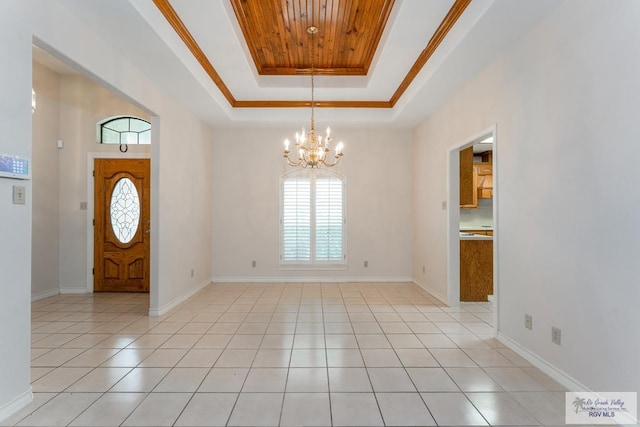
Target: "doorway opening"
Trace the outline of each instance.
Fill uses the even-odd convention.
[[[450,306],[459,306],[461,301],[477,298],[478,301],[488,298],[494,303],[494,333],[498,330],[499,289],[498,284],[498,194],[497,183],[498,161],[497,129],[494,125],[464,140],[449,150],[448,203],[448,231],[447,235],[448,247],[448,270],[447,274],[448,302]],[[483,289],[474,288],[476,281],[472,281],[473,291],[482,295],[469,295],[468,289],[461,289],[461,285],[466,286],[466,281],[470,276],[473,280],[475,275],[479,275],[478,283],[484,281],[485,285]],[[461,248],[465,250],[465,254],[461,254]]]
[[[156,129],[160,118],[128,96],[98,78],[42,41],[33,39],[33,85],[38,97],[38,109],[34,112],[33,147],[33,158],[37,163],[37,175],[33,181],[34,194],[34,221],[41,221],[32,226],[48,233],[34,233],[38,241],[32,244],[32,270],[42,273],[32,276],[32,301],[62,293],[90,293],[94,291],[94,225],[94,189],[92,172],[95,158],[144,159],[148,162],[159,153],[157,135],[153,136],[153,145],[133,145],[127,146],[101,144],[96,131],[96,123],[105,117],[112,117],[116,114],[142,117]],[[157,277],[154,261],[157,257],[157,239],[150,239],[150,272],[145,274],[149,282],[150,303],[155,300]],[[150,173],[157,179],[158,170],[156,166]],[[135,277],[137,266],[135,262],[130,271]],[[127,144],[135,144],[123,132]],[[141,223],[147,232],[150,224]],[[50,221],[45,224],[41,219],[50,217]],[[151,209],[157,211],[157,199]],[[50,234],[58,240],[48,239]]]

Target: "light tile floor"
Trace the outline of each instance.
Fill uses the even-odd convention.
[[[343,283],[299,284],[213,284],[162,317],[148,317],[148,294],[59,295],[32,303],[32,382],[35,398],[33,403],[2,425],[45,426],[295,426],[564,425],[564,388],[493,339],[491,303],[464,303],[458,308],[447,308],[412,283]]]

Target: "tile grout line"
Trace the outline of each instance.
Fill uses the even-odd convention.
[[[343,287],[339,284],[330,284],[326,286],[323,284],[313,284],[310,288],[310,295],[306,296],[307,300],[305,300],[305,290],[308,289],[304,284],[299,284],[291,289],[288,289],[286,284],[279,286],[279,299],[283,305],[291,305],[293,292],[297,297],[297,308],[295,326],[290,348],[286,349],[289,353],[289,357],[287,371],[287,375],[285,379],[285,387],[281,403],[279,419],[281,424],[283,418],[284,402],[284,398],[287,392],[287,385],[291,368],[292,354],[294,347],[295,338],[298,334],[297,326],[299,325],[299,317],[301,313],[308,313],[301,311],[303,302],[308,302],[310,306],[308,308],[319,304],[322,318],[322,339],[324,343],[325,370],[327,377],[327,389],[329,397],[329,411],[332,423],[334,422],[333,417],[333,408],[331,404],[331,396],[332,392],[329,377],[329,349],[327,345],[328,340],[326,328],[328,319],[327,316],[331,313],[337,313],[342,311],[335,311],[333,307],[327,306],[336,303],[345,307],[345,313],[351,327],[351,333],[356,341],[359,354],[363,361],[363,366],[367,374],[371,391],[374,395],[378,409],[384,421],[384,417],[382,413],[376,392],[373,387],[369,373],[369,366],[365,365],[361,346],[357,340],[355,331],[353,329],[353,325],[345,298],[347,298]],[[50,352],[56,349],[70,349],[74,347],[63,347],[70,342],[81,337],[93,335],[90,331],[99,329],[110,321],[126,320],[125,325],[116,331],[115,328],[104,335],[110,335],[98,343],[91,343],[91,347],[86,348],[80,345],[82,351],[67,361],[57,366],[52,366],[52,370],[43,375],[47,375],[59,368],[65,367],[63,365],[85,355],[90,349],[100,350],[117,349],[117,352],[109,358],[114,357],[123,350],[128,348],[135,341],[145,336],[154,335],[149,333],[150,330],[165,322],[170,324],[171,316],[179,313],[185,315],[180,309],[176,309],[163,318],[163,320],[154,325],[150,328],[146,328],[146,332],[128,331],[129,328],[134,328],[140,331],[140,328],[134,325],[141,320],[145,319],[145,317],[139,317],[135,316],[135,307],[141,305],[129,297],[124,305],[121,301],[117,301],[103,305],[103,301],[100,301],[99,311],[96,312],[95,316],[103,315],[99,321],[91,322],[96,324],[95,328],[79,333],[77,337],[65,342],[54,349],[48,349],[47,353],[37,356],[41,357]],[[268,320],[248,321],[249,316],[254,313],[264,313],[256,311],[257,305],[268,304],[260,300],[263,298],[273,298],[273,292],[269,292],[269,297],[266,296],[269,286],[262,285],[258,288],[260,291],[256,293],[257,289],[248,286],[244,286],[238,289],[227,288],[219,289],[207,295],[207,303],[203,305],[196,303],[192,306],[201,311],[207,307],[213,305],[217,298],[223,298],[224,300],[225,310],[221,313],[244,313],[243,320],[239,322],[235,332],[231,334],[232,338],[220,349],[220,353],[212,363],[208,370],[180,412],[176,414],[175,423],[189,406],[192,400],[198,392],[207,376],[215,369],[215,365],[220,356],[228,349],[229,344],[233,338],[237,336],[246,335],[246,333],[239,333],[237,330],[245,325],[249,325],[253,323],[265,323],[267,328],[272,324],[280,302],[276,303],[276,306],[269,310],[270,315]],[[349,287],[349,298],[356,296],[351,292],[355,289],[358,290],[359,298],[362,298],[368,309],[371,314],[377,313],[371,311],[371,305],[381,304],[388,305],[392,312],[399,316],[403,325],[408,326],[407,322],[412,316],[402,316],[403,313],[411,313],[404,311],[397,311],[404,309],[400,307],[408,304],[401,300],[411,300],[412,292],[409,292],[404,288],[385,285],[375,285],[369,290],[373,291],[363,294],[361,286]],[[153,348],[151,352],[142,359],[134,366],[127,366],[128,370],[122,377],[108,388],[106,392],[100,392],[100,396],[87,407],[78,414],[71,422],[92,408],[101,398],[110,393],[113,388],[131,373],[135,369],[142,369],[140,365],[159,350],[166,342],[174,337],[182,335],[198,335],[201,337],[188,347],[184,347],[185,353],[181,355],[175,363],[172,362],[172,366],[168,370],[166,374],[152,387],[150,392],[140,394],[145,394],[145,398],[133,409],[129,413],[125,420],[129,418],[146,398],[153,393],[163,393],[155,391],[160,383],[164,380],[171,371],[177,368],[177,365],[183,361],[190,352],[194,350],[198,341],[208,335],[207,332],[217,323],[226,323],[224,322],[218,322],[219,317],[214,321],[206,332],[195,334],[190,333],[186,334],[178,333],[192,322],[195,317],[192,315],[191,320],[177,323],[184,323],[180,328],[169,334],[169,337],[163,342]],[[65,332],[66,329],[73,328],[74,326],[84,322],[84,320],[74,316],[75,312],[71,309],[74,303],[74,297],[70,298],[66,298],[66,301],[63,305],[62,300],[50,302],[52,311],[44,312],[38,317],[48,317],[54,319],[46,322],[42,321],[36,329],[56,329],[56,332],[48,333],[39,340],[51,338],[52,342],[56,340],[55,335],[68,334],[72,332]],[[468,334],[477,338],[481,342],[487,342],[487,338],[483,338],[482,329],[474,326],[477,324],[489,324],[485,321],[479,322],[465,322],[470,319],[466,316],[456,316],[460,319],[451,316],[452,312],[442,311],[452,318],[453,322],[443,322],[446,323],[457,324],[466,330],[466,332],[451,330],[447,332],[440,330],[443,335],[451,339],[450,335],[463,334]],[[254,365],[261,350],[267,335],[267,329],[260,334],[261,338],[248,368],[248,372],[238,393],[232,409],[227,420],[229,422],[238,401],[239,396],[243,389],[248,378],[249,373],[253,368],[257,369],[260,367]],[[61,392],[51,393],[54,395],[37,408],[33,409],[32,413],[37,411],[52,400],[63,394],[68,394],[67,390],[100,368],[108,369],[109,367],[102,366],[105,362],[100,363],[95,366],[88,366],[89,371],[69,385]],[[380,335],[384,335],[394,354],[400,361],[403,370],[410,380],[417,393],[420,394],[415,384],[414,380],[408,373],[407,368],[400,358],[398,352],[404,344],[400,343],[398,346],[394,346],[389,339],[393,333],[382,329]],[[96,348],[102,342],[114,339],[122,334],[136,336],[135,339],[124,347],[113,347],[110,346],[102,348]],[[473,343],[467,343],[466,339],[455,343],[455,349],[459,350],[473,361],[474,366],[479,367],[482,372],[489,375],[484,369],[491,366],[484,367],[479,366],[479,362],[473,357],[471,357],[469,351],[475,348]],[[47,323],[54,324],[59,321],[64,321],[64,317],[71,317],[73,320],[71,325],[59,330],[54,326],[47,328]],[[447,377],[455,384],[455,382],[441,362],[431,354],[431,350],[422,343],[422,344],[427,351],[435,360],[439,369],[446,373]],[[231,311],[234,304],[251,305],[250,311]],[[47,313],[54,313],[61,310],[65,310],[69,313],[62,317],[58,317],[54,315],[47,316]],[[473,312],[468,312],[464,306],[462,311],[457,311],[454,313],[467,313],[474,317],[476,315],[472,313],[481,312],[473,306]],[[523,370],[521,366],[509,359],[509,357],[499,352],[502,356],[507,358],[513,364],[512,368],[516,369]],[[488,350],[496,351],[501,350],[494,343],[490,343]],[[529,374],[529,372],[524,371],[522,372],[534,382],[540,384],[536,378]],[[435,324],[425,313],[432,312],[419,310],[431,324]],[[379,328],[381,325],[381,320],[374,315],[374,322]],[[520,407],[524,408],[526,413],[537,419],[534,414],[524,407],[518,402]],[[426,306],[440,307],[430,301],[425,301]],[[407,333],[415,338],[417,334],[412,328],[408,328],[412,331]],[[459,391],[469,401],[468,392]],[[513,393],[505,390],[504,394],[513,397]],[[338,295],[341,298],[340,303],[334,300]],[[546,385],[541,384],[542,388],[549,390]],[[480,412],[475,405],[471,402],[475,410]],[[185,366],[185,368],[196,368],[196,366]],[[76,304],[89,305],[83,302],[78,302]],[[250,332],[252,327],[247,326],[247,331]],[[430,408],[427,405],[427,408],[433,419]],[[285,309],[282,313],[291,313]],[[339,320],[340,316],[335,316],[335,320]],[[415,308],[418,308],[412,303],[408,303]],[[418,292],[418,295],[429,295]],[[81,301],[89,301],[86,297]],[[423,404],[426,406],[424,399],[421,399]],[[261,318],[258,314],[255,319]],[[387,311],[381,311],[378,313],[385,313]],[[318,297],[315,292],[320,292]],[[112,313],[117,313],[113,318]],[[177,347],[173,350],[183,348]],[[315,311],[308,311],[309,314]],[[81,313],[84,311],[79,311],[76,313]],[[439,319],[441,324],[443,319]],[[38,340],[30,345],[34,345]],[[334,330],[338,332],[339,328]],[[461,344],[466,347],[460,347]],[[325,297],[327,302],[325,305]],[[267,303],[272,305],[272,302]],[[86,310],[86,307],[81,308]],[[88,390],[87,393],[92,393]],[[108,318],[113,320],[106,320]],[[469,344],[470,347],[465,346]]]

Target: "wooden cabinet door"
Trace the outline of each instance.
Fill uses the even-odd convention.
[[[477,170],[478,177],[477,194],[478,199],[485,198],[493,198],[493,187],[492,178],[493,168],[491,163],[475,163],[474,166]]]
[[[460,174],[460,207],[477,207],[477,194],[476,190],[477,184],[477,171],[475,171],[473,164],[473,147],[469,147],[459,152]]]
[[[94,230],[94,291],[149,292],[149,256],[150,240],[149,235],[150,213],[150,159],[95,159],[94,168],[94,207],[95,211]]]
[[[492,164],[488,163],[475,163],[474,166],[478,168],[478,175],[481,176],[488,175],[492,175]]]
[[[478,188],[477,190],[478,198],[493,198],[493,190],[492,175],[484,175],[478,177]]]
[[[488,295],[493,295],[493,244],[492,240],[460,240],[460,301],[488,301]]]

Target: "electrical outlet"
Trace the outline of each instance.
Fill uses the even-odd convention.
[[[556,327],[552,327],[552,336],[551,338],[553,343],[558,344],[556,345],[561,345],[561,329],[560,329]]]
[[[195,270],[193,268],[190,270],[190,274],[191,278],[193,278],[195,274]]]
[[[532,330],[532,316],[528,314],[525,314],[524,317],[524,324],[526,329]]]
[[[364,267],[367,268],[368,268],[368,260],[365,260],[364,263]]]
[[[422,267],[422,273],[425,274],[426,273],[426,269],[424,265]]]
[[[80,210],[84,210],[86,211],[88,207],[87,206],[87,202],[80,202]]]
[[[446,201],[442,201],[442,210],[446,210],[447,208],[447,203]]]
[[[257,263],[254,259],[251,264],[252,264],[252,268],[255,268],[257,264]]]

